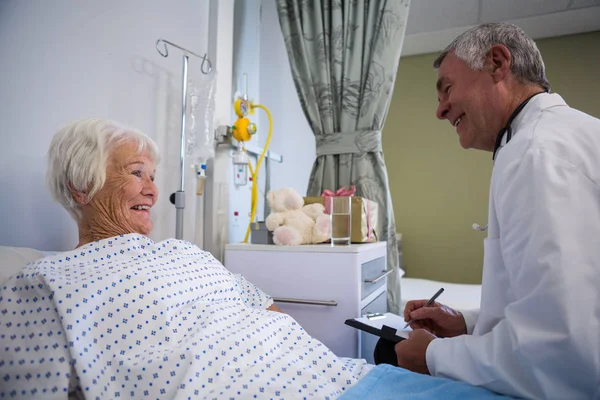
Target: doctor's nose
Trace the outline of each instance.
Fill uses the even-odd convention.
[[[436,115],[438,119],[442,120],[447,118],[447,116],[450,107],[446,101],[440,101],[438,107],[436,111]]]

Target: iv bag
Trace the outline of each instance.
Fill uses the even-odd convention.
[[[197,166],[206,164],[207,160],[214,157],[215,153],[214,115],[215,107],[215,97],[216,73],[212,72],[188,82],[188,91],[189,95],[188,108],[186,111],[189,123],[186,135],[186,154],[191,160],[192,164]]]

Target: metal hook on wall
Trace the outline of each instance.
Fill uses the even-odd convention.
[[[202,59],[201,68],[201,72],[204,74],[209,74],[212,70],[212,64],[208,58],[206,53],[202,56],[199,55],[191,51],[164,39],[158,39],[156,43],[156,48],[160,55],[164,57],[168,57],[168,51],[167,44],[168,44],[183,51],[185,53],[196,57]],[[163,49],[159,46],[162,44]]]

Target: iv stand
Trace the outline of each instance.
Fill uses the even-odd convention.
[[[182,104],[181,127],[180,154],[180,181],[179,190],[172,194],[170,198],[171,203],[175,205],[176,211],[176,232],[175,237],[179,240],[183,239],[183,222],[185,203],[185,193],[184,188],[186,140],[185,138],[187,97],[187,81],[189,56],[191,55],[202,59],[201,70],[203,74],[211,73],[212,67],[211,63],[207,56],[206,52],[203,57],[171,42],[159,38],[156,43],[156,48],[160,55],[164,57],[168,56],[167,44],[184,51],[183,60],[182,89]],[[161,51],[159,46],[162,42],[164,51]]]

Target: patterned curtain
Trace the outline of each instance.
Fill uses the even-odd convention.
[[[357,195],[379,203],[379,239],[388,243],[388,269],[393,271],[388,277],[388,309],[398,314],[400,310],[400,276],[395,222],[382,146],[381,134],[392,94],[403,41],[410,0],[277,0],[277,8],[288,54],[293,78],[304,113],[315,135],[317,157],[312,170],[307,195],[319,196],[324,189],[335,190],[348,185],[356,185]]]

